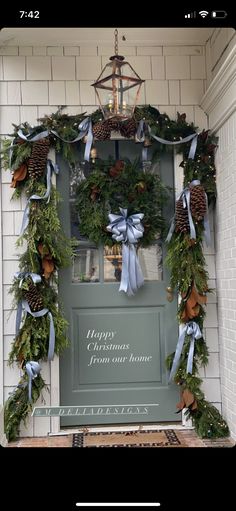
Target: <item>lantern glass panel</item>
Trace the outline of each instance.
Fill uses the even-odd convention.
[[[140,89],[143,81],[132,68],[129,63],[118,58],[113,58],[104,68],[98,79],[93,85],[95,89],[100,106],[106,119],[110,117],[118,116],[123,119],[128,118],[132,116],[137,102]]]

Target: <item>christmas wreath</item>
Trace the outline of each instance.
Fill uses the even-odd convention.
[[[128,210],[128,215],[132,215],[138,213],[143,213],[144,217],[142,222],[144,229],[143,236],[139,239],[138,246],[147,247],[157,239],[162,233],[164,226],[164,220],[162,214],[162,206],[168,195],[167,189],[163,184],[157,174],[144,172],[139,161],[132,163],[128,160],[122,161],[115,161],[111,160],[107,161],[97,160],[94,165],[94,167],[88,177],[80,183],[77,189],[77,196],[76,205],[79,217],[79,229],[81,234],[97,244],[101,243],[105,245],[112,246],[114,242],[110,234],[107,230],[108,218],[108,213],[119,214],[120,208],[124,208]]]

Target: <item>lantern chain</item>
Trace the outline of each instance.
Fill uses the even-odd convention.
[[[118,32],[117,28],[114,32],[115,37],[115,41],[114,45],[115,55],[118,55]]]

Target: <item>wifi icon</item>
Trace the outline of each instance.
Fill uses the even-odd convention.
[[[208,15],[208,11],[203,11],[205,10],[199,12],[199,14],[200,14],[202,18],[204,18]]]

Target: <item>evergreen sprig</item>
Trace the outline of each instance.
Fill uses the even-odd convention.
[[[28,390],[28,378],[26,374],[24,374],[19,383],[17,387],[10,396],[5,404],[4,413],[5,434],[9,442],[10,441],[15,440],[19,436],[20,430],[20,424],[23,422],[26,427],[26,425],[28,416],[32,411],[33,406],[39,398],[42,392],[45,387],[45,383],[40,374],[32,382],[32,402],[29,401]]]

